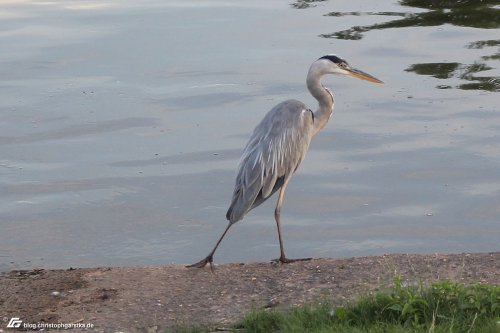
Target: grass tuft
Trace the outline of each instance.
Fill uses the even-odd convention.
[[[341,307],[335,307],[330,304],[308,305],[285,311],[281,310],[261,311],[249,313],[240,326],[247,332],[326,332],[369,332],[376,333],[380,332],[395,333],[403,332],[450,333],[500,333],[500,328],[497,322],[500,315],[500,286],[478,284],[467,286],[452,282],[443,282],[435,283],[426,288],[422,286],[404,286],[397,278],[394,289],[390,292],[385,292],[362,298],[355,302]]]

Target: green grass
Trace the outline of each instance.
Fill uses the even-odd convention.
[[[285,311],[281,310],[252,312],[248,315],[240,326],[247,332],[376,332],[453,332],[460,333],[485,332],[500,333],[500,326],[496,323],[500,316],[500,286],[478,284],[466,286],[457,283],[447,282],[436,283],[427,288],[421,287],[403,287],[399,280],[396,280],[394,290],[390,292],[385,292],[362,298],[351,304],[341,307],[335,307],[330,304],[308,305]]]
[[[400,280],[396,280],[394,289],[388,292],[381,292],[374,295],[363,297],[352,303],[341,307],[336,307],[327,302],[306,305],[286,310],[281,309],[263,310],[254,311],[248,314],[242,322],[235,326],[238,331],[259,333],[281,332],[340,333],[400,333],[407,332],[424,333],[500,333],[500,286],[495,285],[479,284],[467,286],[453,282],[443,282],[435,283],[428,287],[418,286],[404,287]]]

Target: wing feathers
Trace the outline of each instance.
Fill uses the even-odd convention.
[[[233,223],[243,218],[246,213],[263,202],[280,188],[286,179],[290,177],[295,171],[305,155],[312,135],[312,112],[304,112],[305,106],[300,102],[292,100],[279,104],[268,113],[255,129],[245,148],[240,162],[231,204],[226,216],[229,221]]]

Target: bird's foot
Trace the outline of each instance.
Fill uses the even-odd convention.
[[[284,264],[296,262],[303,261],[309,261],[313,259],[311,258],[306,258],[290,259],[283,256],[282,257],[272,260],[271,263],[275,264],[279,263]]]
[[[212,272],[214,272],[213,259],[213,255],[210,255],[196,263],[189,265],[185,266],[188,268],[202,268],[206,266],[208,264],[210,264],[210,268]]]

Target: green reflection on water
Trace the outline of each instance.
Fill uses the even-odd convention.
[[[491,1],[486,0],[480,1],[476,0],[468,1],[440,1],[404,0],[399,2],[403,6],[422,8],[429,11],[418,13],[392,12],[329,12],[326,16],[368,15],[397,16],[402,18],[387,22],[364,26],[355,26],[346,30],[321,35],[322,37],[329,38],[348,39],[355,40],[363,38],[363,32],[392,28],[430,26],[438,26],[447,24],[464,27],[469,27],[487,29],[494,29],[500,27],[500,10],[494,6],[500,5],[499,0]]]
[[[413,72],[422,75],[429,75],[439,79],[445,79],[453,77],[455,72],[460,67],[461,63],[426,63],[424,64],[415,64],[409,67],[406,71]]]
[[[349,29],[320,35],[321,37],[348,40],[359,40],[363,38],[365,33],[372,30],[378,30],[396,28],[450,25],[483,29],[496,29],[500,27],[500,0],[465,0],[461,1],[419,0],[402,0],[398,3],[404,7],[412,7],[428,10],[420,13],[404,12],[330,12],[324,15],[335,17],[370,15],[399,17],[387,22],[363,26],[354,26]],[[466,47],[470,49],[497,48],[495,53],[483,56],[472,64],[463,64],[454,62],[413,64],[406,69],[407,72],[413,72],[420,75],[429,75],[439,79],[459,78],[470,82],[455,86],[455,88],[470,90],[500,91],[500,77],[478,75],[478,73],[493,69],[483,61],[500,61],[500,40],[482,40],[469,43]],[[316,0],[296,1],[295,4],[307,4],[307,6],[299,7],[292,5],[296,8],[306,8],[312,5]],[[436,87],[440,89],[453,88],[449,85],[443,84]]]
[[[294,2],[290,5],[294,8],[299,9],[304,9],[312,7],[315,7],[317,2],[324,2],[328,0],[299,0]]]
[[[481,63],[475,63],[471,65],[465,65],[458,63],[424,63],[422,64],[415,64],[410,66],[406,71],[422,75],[428,75],[440,79],[446,79],[454,77],[473,82],[459,85],[456,87],[465,90],[476,90],[499,91],[500,83],[500,79],[487,76],[476,76],[473,74],[492,69],[491,67]],[[443,89],[451,88],[451,86],[444,85],[440,85],[436,88]]]

